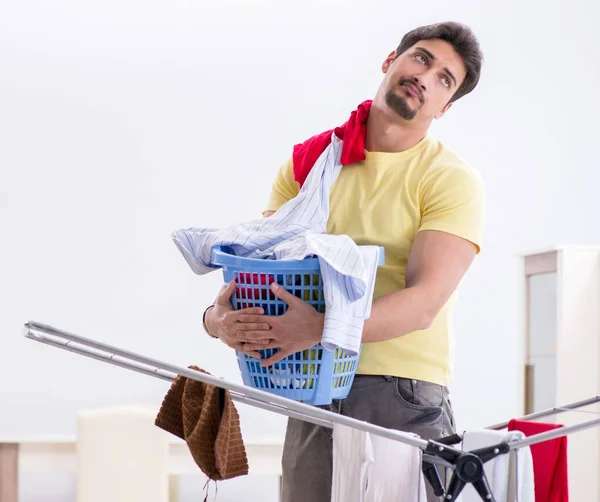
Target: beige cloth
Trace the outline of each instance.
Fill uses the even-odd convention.
[[[216,481],[228,479],[248,474],[249,466],[241,432],[239,416],[228,390],[209,384],[180,376],[176,378],[165,396],[155,421],[156,426],[185,440],[195,462],[209,478]],[[189,368],[210,374],[195,366]]]

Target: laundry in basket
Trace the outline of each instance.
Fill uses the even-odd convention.
[[[236,351],[239,368],[245,385],[309,404],[328,404],[334,399],[346,398],[352,384],[360,355],[360,347],[355,352],[349,352],[339,347],[327,348],[321,343],[311,348],[291,355],[268,367],[262,367],[258,359]],[[235,255],[229,246],[214,246],[210,263],[222,268],[225,284],[235,280],[237,285],[231,301],[234,310],[251,307],[262,307],[267,315],[282,315],[287,309],[287,304],[272,293],[269,285],[274,282],[283,286],[288,292],[312,305],[317,311],[326,313],[326,283],[323,279],[320,258],[315,256],[294,260],[280,260],[249,258]],[[262,360],[271,357],[277,349],[264,349],[260,351]],[[383,263],[383,252],[379,256],[379,263]]]

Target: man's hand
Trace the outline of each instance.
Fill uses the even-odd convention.
[[[246,326],[239,333],[238,337],[239,341],[253,340],[244,347],[248,352],[267,348],[280,349],[272,357],[261,361],[261,366],[266,367],[275,363],[294,353],[308,349],[321,342],[324,323],[324,315],[319,313],[313,306],[289,293],[282,287],[276,284],[271,284],[271,290],[275,296],[287,303],[288,308],[284,314],[277,316],[243,315],[239,316],[239,322]],[[258,323],[265,323],[271,328],[267,330],[250,328]],[[270,339],[269,343],[263,344],[266,338]]]
[[[225,344],[234,349],[260,359],[260,353],[256,351],[266,347],[271,340],[269,333],[270,326],[266,322],[263,309],[258,307],[254,307],[238,310],[233,309],[230,299],[236,288],[236,281],[231,281],[228,285],[222,287],[215,301],[215,306],[207,312],[205,320],[209,333],[221,339]],[[245,332],[261,333],[261,337],[253,336],[249,338],[243,336]],[[253,318],[253,322],[242,322],[240,318],[249,316]],[[252,341],[252,348],[248,349],[244,344],[248,341]]]

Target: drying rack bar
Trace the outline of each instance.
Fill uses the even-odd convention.
[[[600,426],[600,417],[567,427],[563,427],[542,433],[538,433],[529,437],[519,440],[513,441],[509,443],[509,449],[514,450],[561,437],[573,433]],[[600,402],[600,396],[590,398],[525,415],[519,418],[519,420],[532,420],[558,414],[567,411],[571,411]],[[437,440],[443,443],[450,445],[458,443],[462,440],[462,434],[453,434],[453,435]],[[495,430],[501,430],[508,427],[509,422],[507,421],[486,427],[486,429]]]
[[[519,419],[524,420],[531,420],[546,417],[568,411],[572,411],[582,407],[588,406],[600,402],[600,395],[595,397],[575,402],[565,405],[544,410],[525,415]],[[507,428],[510,423],[507,421],[487,427],[488,429],[499,430]]]
[[[491,502],[495,501],[484,471],[484,464],[496,457],[514,450],[564,436],[600,425],[600,418],[568,427],[563,427],[515,441],[506,442],[469,452],[453,448],[455,435],[437,440],[424,440],[416,436],[398,430],[386,428],[334,413],[318,407],[308,405],[243,385],[239,385],[194,369],[176,366],[42,324],[32,321],[25,323],[25,337],[41,343],[46,344],[140,373],[171,382],[179,375],[228,390],[233,400],[273,412],[331,428],[337,423],[413,446],[422,450],[423,472],[436,493],[446,500],[455,500],[467,484],[472,484],[482,499]],[[565,411],[597,402],[600,398],[593,398],[557,408],[529,415],[522,418],[532,418],[550,415],[558,411]],[[447,491],[442,485],[436,469],[437,465],[452,469],[453,473]],[[509,422],[489,428],[502,429]]]
[[[171,382],[175,379],[177,375],[157,368],[152,370],[132,362],[121,361],[111,356],[96,352],[86,348],[77,347],[69,342],[61,342],[43,335],[29,332],[26,337],[39,342],[85,356],[123,368],[160,379]],[[276,405],[262,402],[234,391],[230,392],[233,400],[271,411],[275,411]],[[300,418],[322,426],[331,427],[332,423],[313,417],[307,416],[298,412],[294,412],[290,410],[286,415],[296,418]]]
[[[592,428],[600,425],[600,418],[596,418],[582,423],[566,427],[562,427],[546,432],[536,434],[526,438],[509,443],[510,449],[513,450],[520,448],[529,446],[546,441],[562,437],[569,434],[578,432]]]
[[[318,425],[331,428],[337,423],[399,441],[419,448],[424,451],[430,446],[430,442],[399,431],[382,427],[331,412],[324,409],[308,405],[245,386],[236,384],[193,369],[180,367],[150,358],[43,324],[31,321],[25,324],[26,331],[24,336],[35,341],[89,357],[107,363],[167,381],[172,381],[179,375],[229,390],[233,400],[290,417],[300,419]],[[442,467],[453,468],[452,464],[440,457],[424,453],[423,460]]]

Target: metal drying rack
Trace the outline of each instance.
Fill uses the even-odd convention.
[[[460,435],[453,435],[435,440],[424,440],[413,434],[382,427],[298,402],[243,385],[236,384],[199,371],[170,364],[36,322],[25,322],[25,337],[29,339],[160,379],[172,382],[178,375],[229,390],[232,400],[332,429],[336,423],[401,442],[421,449],[424,475],[436,494],[449,501],[457,498],[467,484],[471,484],[484,501],[491,502],[495,500],[484,471],[484,464],[502,454],[600,425],[600,417],[586,422],[541,433],[520,440],[505,442],[467,452],[451,447],[462,440]],[[600,396],[527,415],[520,419],[528,420],[573,410],[599,402]],[[442,485],[437,467],[452,469],[452,475],[447,489]],[[507,422],[492,426],[487,429],[500,430],[509,426]]]

